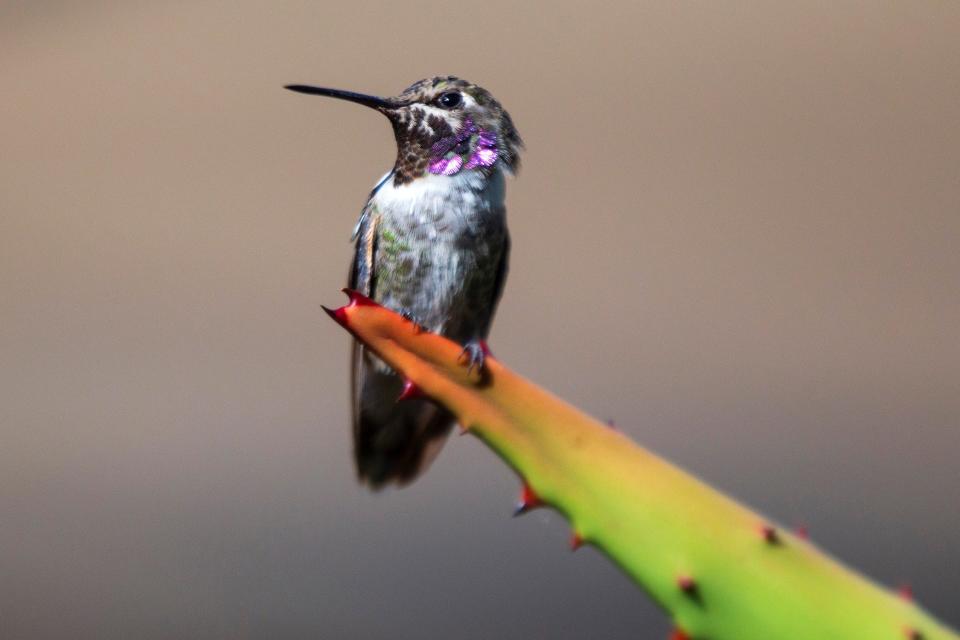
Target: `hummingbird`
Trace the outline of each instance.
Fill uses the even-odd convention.
[[[397,146],[396,162],[371,191],[351,238],[356,245],[347,285],[429,331],[463,344],[462,360],[467,367],[483,369],[487,336],[506,279],[510,246],[505,207],[505,174],[516,174],[523,143],[508,113],[488,90],[452,75],[419,80],[395,97],[381,97],[316,86],[287,85],[291,91],[349,101],[381,112],[391,123]],[[425,397],[399,400],[405,381],[385,363],[354,340],[351,382],[354,455],[359,480],[376,490],[388,484],[406,485],[423,472],[440,450],[456,418]]]

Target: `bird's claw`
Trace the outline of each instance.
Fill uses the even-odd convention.
[[[491,354],[489,349],[484,340],[480,339],[472,339],[465,344],[459,358],[467,365],[468,373],[472,373],[475,367],[479,371],[483,371],[486,357]]]
[[[404,309],[399,312],[400,316],[408,321],[412,323],[415,333],[421,333],[427,330],[424,325],[419,319],[418,317],[408,310]]]

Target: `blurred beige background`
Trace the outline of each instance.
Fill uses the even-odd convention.
[[[371,184],[391,165],[395,148],[385,119],[360,107],[285,93],[283,83],[304,82],[390,94],[427,75],[455,73],[489,87],[510,110],[528,145],[523,172],[508,188],[515,257],[491,344],[505,362],[787,525],[805,523],[826,548],[887,585],[910,581],[922,603],[954,625],[960,624],[960,428],[960,5],[952,2],[597,3],[29,2],[0,3],[0,271],[0,618],[4,638],[665,638],[668,620],[595,551],[566,552],[567,524],[549,512],[509,518],[518,482],[473,438],[452,439],[428,475],[410,489],[371,496],[354,484],[348,435],[347,336],[319,311],[338,302],[351,252],[348,237]]]

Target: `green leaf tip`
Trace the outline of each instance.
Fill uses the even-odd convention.
[[[959,635],[914,604],[841,564],[805,540],[805,532],[791,533],[693,476],[637,445],[627,436],[590,417],[510,370],[494,357],[486,357],[481,371],[469,370],[458,361],[463,347],[437,334],[412,330],[408,321],[352,291],[349,304],[328,313],[398,373],[450,412],[533,488],[538,500],[556,509],[574,525],[573,548],[587,540],[621,568],[674,619],[680,633],[674,640],[705,638],[712,640],[874,640],[899,636],[921,640],[960,640]],[[771,547],[776,540],[783,552],[758,553],[758,539]]]

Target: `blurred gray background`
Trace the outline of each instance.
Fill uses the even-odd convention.
[[[302,82],[391,94],[424,76],[454,73],[489,87],[511,112],[530,149],[507,197],[514,241],[513,268],[491,343],[504,362],[786,525],[806,524],[822,546],[886,585],[911,582],[920,601],[951,624],[960,625],[960,339],[960,5],[954,2],[592,3],[54,2],[6,1],[0,7],[0,609],[3,638],[663,638],[669,621],[595,550],[566,551],[567,524],[547,511],[510,519],[518,480],[474,438],[453,438],[428,475],[410,488],[371,496],[354,483],[348,432],[348,336],[321,313],[320,304],[337,305],[352,250],[348,238],[368,190],[393,161],[394,146],[386,119],[359,106],[285,93],[283,83]]]

